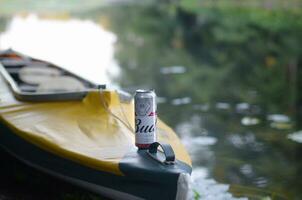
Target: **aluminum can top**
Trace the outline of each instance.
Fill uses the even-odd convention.
[[[152,90],[148,90],[138,89],[137,91],[136,89],[135,98],[155,98],[156,96],[156,95],[153,89]]]

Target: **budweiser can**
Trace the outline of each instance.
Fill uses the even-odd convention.
[[[152,90],[136,90],[135,97],[134,95],[135,107],[135,143],[137,147],[141,149],[148,148],[150,144],[151,144],[157,141],[156,129],[157,115],[156,111],[157,107],[156,102],[156,95],[154,91]]]

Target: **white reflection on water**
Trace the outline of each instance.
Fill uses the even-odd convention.
[[[192,184],[191,189],[192,187],[192,191],[190,194],[190,198],[188,199],[213,200],[246,200],[249,199],[244,197],[242,198],[234,198],[232,194],[228,192],[230,186],[226,184],[217,183],[214,179],[207,178],[208,174],[208,172],[206,168],[196,168],[192,173]],[[198,197],[197,195],[196,193],[198,193]]]
[[[208,167],[209,164],[215,162],[215,155],[211,147],[217,143],[217,139],[209,134],[207,130],[203,128],[203,121],[200,115],[192,115],[192,117],[186,121],[182,122],[177,125],[176,130],[180,135],[182,141],[186,148],[189,152],[192,159],[193,165],[193,171],[191,176],[192,180],[191,185],[190,200],[196,199],[205,200],[247,200],[247,198],[236,198],[228,191],[230,186],[227,184],[222,184],[217,182],[209,176],[209,172],[211,167]],[[206,163],[207,166],[194,168],[194,164],[198,162],[200,167],[200,162]]]
[[[245,164],[240,167],[240,172],[248,177],[252,177],[254,175],[254,171],[252,165],[248,164]]]
[[[268,115],[267,118],[269,120],[275,122],[282,123],[286,123],[290,122],[290,118],[286,115],[280,114],[270,114],[272,115]]]
[[[250,108],[250,104],[249,104],[245,102],[241,102],[243,103],[238,103],[235,108],[238,113],[241,113],[249,110]]]
[[[290,139],[299,143],[302,143],[302,130],[295,132],[288,135],[287,137]]]
[[[42,19],[33,14],[23,18],[23,17],[16,16],[12,19],[5,32],[0,35],[0,49],[12,48],[25,54],[54,63],[78,74],[94,82],[101,84],[113,84],[110,80],[110,76],[117,76],[119,73],[119,68],[116,61],[114,59],[114,44],[117,39],[114,34],[105,30],[100,26],[89,20],[80,20],[76,19],[64,20]]]
[[[251,126],[259,124],[260,120],[258,119],[259,118],[246,116],[241,119],[241,124],[245,126]]]
[[[231,107],[229,103],[223,102],[217,102],[216,104],[216,108],[219,110],[229,110]]]
[[[239,149],[244,149],[244,148],[252,150],[256,152],[260,152],[263,151],[264,147],[264,144],[260,142],[257,141],[255,135],[251,132],[247,132],[249,133],[241,134],[231,134],[227,139],[232,145],[233,146]]]
[[[184,97],[182,98],[177,98],[172,100],[171,104],[176,106],[190,104],[191,102],[191,98],[189,97]]]
[[[182,137],[182,141],[185,146],[195,145],[198,146],[209,146],[214,145],[217,141],[217,139],[213,137],[207,136],[199,136],[195,137],[186,136]]]
[[[266,178],[262,177],[258,177],[254,180],[254,184],[255,184],[259,187],[266,187],[268,183],[268,180]]]
[[[161,73],[164,74],[182,74],[186,72],[186,68],[182,66],[171,66],[169,67],[162,67],[160,70]]]

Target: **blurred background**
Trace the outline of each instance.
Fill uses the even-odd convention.
[[[42,1],[26,0],[0,0],[0,49],[12,48],[25,54],[52,62],[97,83],[107,83],[109,88],[119,88],[132,93],[138,88],[154,88],[158,96],[158,111],[161,118],[174,128],[189,152],[193,161],[193,191],[195,199],[215,200],[224,199],[258,199],[262,200],[283,199],[302,200],[302,95],[301,91],[302,85],[302,0],[296,0],[156,0],[143,0],[139,1],[123,0],[46,0]],[[16,161],[0,150],[0,199],[103,199],[92,194],[33,170]]]

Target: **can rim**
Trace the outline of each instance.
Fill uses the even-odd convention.
[[[136,93],[145,93],[154,92],[154,89],[138,89],[137,88]]]

